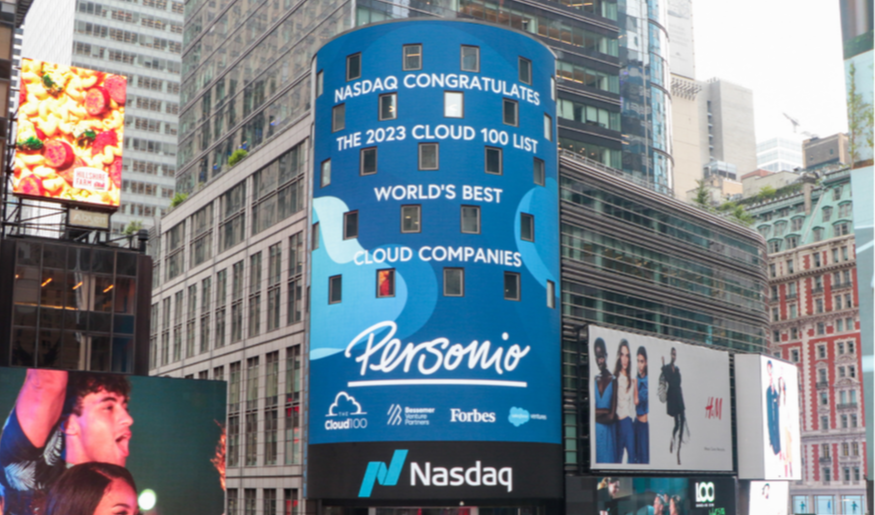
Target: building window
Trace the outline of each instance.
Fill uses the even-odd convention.
[[[772,340],[775,344],[780,342],[780,334],[781,334],[779,330],[774,330],[773,332],[773,336]],[[776,355],[776,357],[780,357],[779,355],[779,351]]]
[[[287,357],[286,361],[285,414],[285,456],[284,461],[286,465],[293,464],[299,464],[301,460],[300,410],[301,384],[301,359],[300,346],[288,347],[286,351]]]
[[[544,116],[544,138],[548,141],[553,141],[553,130],[552,117],[546,114]]]
[[[799,350],[795,349],[793,349],[790,354],[791,356],[791,361],[795,363],[799,362],[800,355]]]
[[[419,170],[438,170],[439,166],[439,143],[419,143],[418,148],[418,158]]]
[[[773,308],[772,309],[772,320],[775,321],[779,321],[780,319],[779,308],[775,307]]]
[[[284,509],[282,515],[299,515],[298,508],[298,489],[284,489]]]
[[[825,333],[825,326],[823,322],[818,322],[816,326],[816,334],[819,335],[824,335]]]
[[[504,299],[518,301],[520,300],[520,274],[512,272],[504,272]]]
[[[329,277],[329,304],[340,303],[342,300],[342,276],[340,275]]]
[[[464,118],[464,92],[444,91],[444,116],[450,118]]]
[[[780,240],[770,240],[768,243],[768,253],[772,254],[775,253],[780,252],[781,248],[782,241]],[[775,265],[770,265],[773,266]]]
[[[347,57],[346,68],[346,80],[351,81],[357,79],[361,77],[361,53],[357,53]]]
[[[377,147],[371,147],[369,148],[365,148],[360,151],[360,175],[369,175],[377,173]]]
[[[248,489],[248,488],[244,490],[244,515],[256,515],[257,503],[256,493],[256,489]]]
[[[827,371],[825,368],[821,368],[817,370],[818,374],[818,382],[822,383],[826,383],[828,380],[827,375]],[[840,366],[840,376],[843,376],[844,370]]]
[[[546,292],[547,294],[547,307],[551,309],[555,308],[555,282],[548,280],[546,284],[547,284]]]
[[[379,121],[388,120],[392,120],[397,118],[397,93],[391,93],[387,94],[379,95]]]
[[[320,172],[320,181],[321,187],[325,187],[331,184],[331,159],[326,159],[321,163]]]
[[[789,308],[789,318],[792,319],[796,319],[798,315],[797,306],[796,304],[792,304]]]
[[[794,273],[794,264],[793,260],[787,260],[786,263],[787,269],[787,273],[790,274]]]
[[[839,186],[833,189],[833,200],[837,201],[841,199],[842,193],[842,186]]]
[[[485,147],[485,172],[489,174],[501,175],[503,163],[502,160],[502,149],[494,147]]]
[[[358,211],[352,211],[344,213],[343,235],[343,239],[353,239],[358,237]]]
[[[828,395],[825,391],[821,391],[823,392],[820,392],[820,403],[823,407],[828,405]]]
[[[842,258],[843,261],[847,261],[849,259],[848,246],[847,248],[846,246],[841,248]]]
[[[316,76],[316,97],[320,97],[323,92],[324,88],[324,78],[323,71],[320,70]]]
[[[302,281],[304,250],[304,236],[302,232],[298,232],[290,237],[289,278],[288,290],[287,321],[288,324],[296,323],[302,321]]]
[[[835,324],[836,332],[839,333],[844,331],[843,324],[843,320],[841,319],[836,319]]]
[[[850,223],[844,222],[838,223],[833,226],[834,230],[834,236],[836,237],[848,235],[850,233],[849,224]]]
[[[422,45],[418,44],[403,45],[403,71],[410,71],[422,69]]]
[[[534,216],[526,213],[521,213],[520,218],[520,238],[525,241],[535,242],[535,229]]]
[[[376,295],[378,298],[395,297],[395,269],[384,269],[382,270],[377,270],[376,275],[377,282],[376,283]]]
[[[849,377],[854,378],[856,377],[856,370],[854,366],[850,366],[848,370],[849,370]]]
[[[319,247],[319,222],[312,223],[311,232],[311,250],[317,250]]]
[[[794,339],[798,339],[798,328],[796,327],[791,327],[791,339],[796,340]],[[797,353],[798,356],[798,351],[796,351]]]
[[[531,85],[532,83],[532,65],[531,61],[522,57],[519,57],[519,81],[523,83]]]
[[[340,104],[333,107],[332,110],[332,132],[337,132],[345,129],[345,104]]]
[[[858,421],[857,416],[856,414],[852,414],[851,416],[850,414],[851,427],[854,428],[858,427]]]
[[[421,232],[421,205],[407,205],[401,207],[401,233],[417,233]]]
[[[480,234],[480,206],[473,206],[463,205],[461,208],[461,232],[468,234]]]
[[[443,273],[443,295],[446,296],[460,297],[464,296],[464,269],[460,268],[444,268]]]
[[[828,430],[829,428],[829,420],[827,416],[821,416],[820,419],[820,428],[823,430]]]
[[[461,48],[461,70],[471,72],[480,72],[480,64],[479,59],[480,55],[480,51],[479,47],[462,45]]]
[[[277,515],[276,504],[276,489],[263,489],[263,515]],[[273,414],[277,413],[274,409]],[[270,464],[275,464],[275,460],[274,462]],[[265,464],[268,465],[267,461]]]
[[[268,314],[267,329],[270,331],[278,328],[280,323],[281,276],[282,260],[281,252],[282,243],[273,244],[269,249],[268,286]]]
[[[825,345],[818,345],[817,348],[817,353],[818,359],[826,359],[826,349]]]
[[[227,515],[239,515],[238,498],[238,490],[235,488],[229,488],[227,491]],[[230,459],[228,465],[231,466]]]
[[[792,249],[797,247],[798,245],[798,236],[788,236],[786,239],[787,245],[787,249]]]
[[[534,158],[533,165],[533,180],[535,184],[543,186],[545,185],[545,163],[542,159]]]
[[[505,98],[503,101],[503,107],[502,111],[503,119],[503,123],[509,125],[514,126],[518,126],[518,104],[516,101]]]
[[[771,278],[775,278],[777,274],[776,273],[776,265],[774,264],[770,264],[769,267],[769,274]]]
[[[846,415],[841,415],[841,428],[845,429],[848,428],[848,416]]]
[[[824,312],[824,303],[823,299],[819,298],[815,300],[815,312],[819,314]]]
[[[262,254],[259,252],[250,257],[250,290],[249,307],[248,336],[251,337],[257,336],[260,332],[260,310],[261,288],[262,266]]]
[[[822,263],[821,262],[821,256],[820,252],[816,252],[812,254],[814,266],[816,267],[820,267]]]

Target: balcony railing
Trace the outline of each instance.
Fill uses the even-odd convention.
[[[793,300],[797,299],[798,295],[795,293],[791,293],[793,294],[787,294],[786,296],[786,300]]]
[[[833,290],[837,290],[851,287],[854,283],[851,281],[847,281],[845,282],[841,282],[835,283],[832,287]]]
[[[827,381],[818,381],[816,384],[816,388],[819,389],[824,388],[828,388],[829,386],[829,382]]]
[[[823,286],[819,286],[812,289],[812,294],[816,294],[823,293],[824,289]]]
[[[849,403],[845,403],[837,404],[836,408],[840,410],[847,409],[856,409],[858,405],[857,404],[856,402],[853,402]]]
[[[819,462],[822,463],[828,463],[832,462],[832,458],[829,456],[823,456],[819,458]]]

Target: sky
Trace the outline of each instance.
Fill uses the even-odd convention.
[[[693,0],[693,24],[695,43],[696,79],[702,81],[718,77],[753,90],[756,138],[757,142],[792,132],[792,125],[781,113],[786,113],[800,122],[801,129],[822,137],[847,131],[839,0]]]

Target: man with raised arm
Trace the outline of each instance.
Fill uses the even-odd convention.
[[[4,515],[35,515],[42,514],[46,496],[51,486],[67,468],[76,464],[96,461],[125,466],[133,421],[127,410],[130,386],[126,378],[120,375],[29,369],[13,409],[5,423],[0,441],[0,486],[4,492]]]

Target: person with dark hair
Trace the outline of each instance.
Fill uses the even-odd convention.
[[[637,353],[637,389],[636,418],[634,422],[634,431],[636,463],[641,464],[649,464],[649,428],[648,415],[649,411],[648,396],[649,389],[648,384],[647,352],[644,346],[639,346]]]
[[[681,497],[678,495],[672,495],[669,500],[669,515],[683,515],[683,503]]]
[[[667,414],[674,418],[674,425],[670,447],[670,453],[674,451],[675,441],[677,441],[677,456],[678,466],[681,462],[680,455],[686,422],[685,415],[685,407],[681,385],[681,375],[679,369],[676,365],[677,353],[676,348],[671,348],[671,362],[666,366],[664,356],[662,359],[662,373],[661,381],[664,381],[667,387],[666,394]]]
[[[41,512],[47,492],[69,466],[90,462],[104,462],[124,467],[128,455],[133,421],[127,410],[130,387],[126,377],[120,375],[28,369],[25,380],[0,437],[0,485],[5,493],[5,515],[30,515]]]
[[[626,463],[632,464],[637,463],[634,426],[633,421],[636,415],[636,406],[638,402],[637,393],[637,382],[632,378],[631,369],[631,354],[628,340],[622,339],[619,344],[618,355],[614,370],[615,382],[616,409],[617,443],[616,459],[618,463],[623,461],[624,452],[627,457]]]
[[[595,378],[595,389],[594,393],[596,430],[595,435],[596,463],[616,463],[616,437],[615,416],[616,412],[615,381],[607,367],[607,352],[604,340],[599,337],[594,343],[594,351],[596,363],[600,372]]]
[[[134,515],[138,513],[136,489],[135,482],[129,471],[123,467],[109,463],[89,462],[74,466],[63,473],[49,491],[45,515]]]

